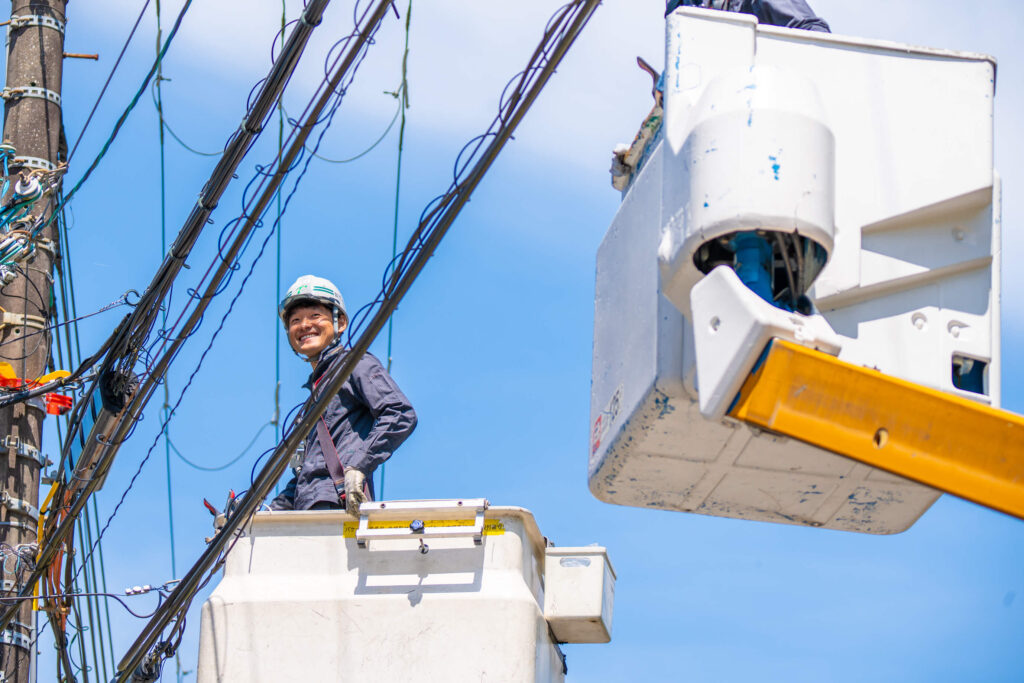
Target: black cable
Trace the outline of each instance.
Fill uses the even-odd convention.
[[[24,596],[0,597],[0,605],[12,605],[27,600],[52,600],[85,597],[101,597],[113,599],[120,603],[128,613],[137,618],[144,619],[152,618],[159,606],[154,611],[146,614],[140,614],[131,609],[123,599],[124,594],[120,594],[104,592],[70,592],[61,594],[44,594],[36,596]]]

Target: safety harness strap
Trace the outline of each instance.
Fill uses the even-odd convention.
[[[317,422],[317,435],[328,471],[336,487],[339,491],[344,490],[344,469],[341,463],[339,455],[331,437],[325,421],[322,416]]]

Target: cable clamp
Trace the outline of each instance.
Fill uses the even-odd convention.
[[[4,450],[9,453],[14,452],[17,456],[31,459],[38,462],[41,466],[45,467],[49,462],[45,455],[41,454],[38,448],[32,446],[24,442],[18,437],[13,437],[7,434],[0,445],[0,450]]]
[[[39,531],[38,524],[34,524],[18,521],[0,521],[0,527],[14,528],[29,533],[38,535]]]
[[[8,31],[34,26],[42,26],[56,30],[63,34],[65,31],[65,24],[51,16],[37,15],[12,15],[8,27]]]
[[[40,316],[11,312],[7,311],[0,307],[0,330],[8,326],[17,327],[23,327],[35,329],[42,331],[47,328],[46,319]]]
[[[0,591],[8,594],[20,590],[23,585],[12,579],[3,579],[0,583]]]
[[[31,650],[31,638],[28,636],[12,629],[8,629],[0,632],[0,644],[11,645],[27,650]]]
[[[26,515],[38,522],[40,514],[39,509],[27,501],[12,497],[8,491],[2,491],[0,494],[0,507],[4,507],[11,511],[21,513]]]
[[[51,239],[43,237],[36,237],[33,241],[35,249],[48,252],[52,258],[57,259],[57,246],[55,241]]]
[[[12,167],[20,167],[50,171],[54,171],[58,168],[54,163],[42,158],[25,156],[19,156],[14,158],[10,165]]]
[[[34,86],[20,86],[18,87],[6,87],[0,90],[0,98],[7,100],[15,100],[26,97],[44,99],[60,106],[62,102],[61,95],[54,91]]]

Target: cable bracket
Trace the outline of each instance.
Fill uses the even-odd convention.
[[[41,316],[6,311],[0,306],[0,330],[8,326],[17,327],[25,327],[39,330],[41,331],[47,328],[46,319]]]
[[[58,31],[63,34],[65,33],[65,24],[53,17],[41,15],[12,15],[8,27],[8,33],[12,30],[34,26],[40,26],[50,28]]]
[[[17,521],[0,521],[0,527],[14,528],[29,533],[38,535],[39,531],[38,524],[33,524]]]
[[[27,501],[17,498],[12,497],[8,491],[2,491],[0,494],[0,507],[4,507],[11,511],[24,514],[38,522],[40,514],[40,510]]]
[[[31,650],[31,641],[30,637],[11,629],[8,629],[0,632],[0,644],[11,645],[27,650]]]
[[[36,250],[44,251],[50,254],[51,258],[57,259],[57,246],[55,241],[51,239],[43,237],[36,237],[33,241]]]
[[[48,171],[54,171],[58,168],[54,163],[46,159],[35,157],[23,156],[19,156],[14,158],[10,165],[13,167],[23,167],[32,169],[36,169]]]
[[[0,444],[0,449],[9,452],[13,452],[19,457],[28,458],[37,462],[44,468],[49,462],[48,458],[40,453],[39,449],[24,442],[18,437],[14,437],[7,435]]]
[[[47,89],[34,86],[20,86],[18,87],[6,87],[0,90],[0,98],[7,100],[15,100],[26,97],[33,98],[41,98],[60,106],[62,103],[61,95],[54,91]]]

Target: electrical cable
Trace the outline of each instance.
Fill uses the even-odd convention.
[[[63,198],[56,209],[52,214],[46,225],[51,222],[59,209],[67,204],[88,179],[104,157],[130,114],[147,88],[151,80],[160,66],[162,60],[174,39],[185,15],[192,4],[192,0],[186,0],[164,45],[156,60],[144,79],[142,84],[124,111],[117,120],[110,135],[95,158],[91,163],[83,175]]]
[[[386,92],[385,94],[391,95],[400,101],[394,115],[381,135],[372,143],[369,146],[353,156],[343,159],[335,159],[329,158],[318,153],[311,152],[316,159],[333,164],[344,164],[353,162],[364,157],[380,145],[385,139],[399,119],[402,112],[401,94],[398,92]]]
[[[155,10],[157,30],[156,37],[156,45],[158,68],[153,90],[154,100],[158,115],[159,131],[158,137],[160,153],[160,192],[161,256],[166,253],[166,162],[164,128],[186,149],[190,149],[170,128],[165,122],[162,93],[163,73],[163,62],[160,51],[162,33],[160,0],[156,0]],[[169,434],[165,432],[165,454],[170,560],[172,577],[176,575],[176,552],[174,519],[172,474],[170,452],[172,446],[169,439]],[[165,418],[168,410],[169,392],[169,380],[165,380],[163,384],[164,401],[163,406]],[[177,683],[181,683],[181,667],[179,658],[176,668]],[[167,315],[166,306],[162,312],[162,322],[166,327]]]
[[[280,393],[281,383],[280,372],[281,350],[281,335],[275,323],[274,347],[275,357],[274,410],[273,422],[275,430],[275,444],[280,440]],[[276,297],[281,291],[282,236],[283,232],[282,219],[282,199],[280,189],[275,196],[276,212],[276,223],[278,227],[276,232],[275,265],[275,310],[277,302]],[[278,156],[277,165],[280,169],[284,145],[284,129],[285,115],[283,107],[283,100],[279,97],[278,104]],[[281,29],[279,35],[283,38],[287,22],[287,15],[286,0],[281,1]]]
[[[143,18],[150,3],[150,0],[145,0],[142,8],[102,88],[87,118],[85,123],[68,155],[68,162],[72,159],[82,139],[120,64]]]
[[[129,289],[118,299],[91,313],[53,324],[15,338],[0,343],[0,348],[17,341],[20,341],[39,334],[45,334],[62,327],[74,324],[78,322],[95,316],[123,305],[133,306],[136,305],[129,300],[133,294],[136,297],[140,296],[137,291],[133,289]]]
[[[187,465],[197,470],[208,472],[222,471],[233,465],[247,455],[264,431],[269,427],[273,425],[273,421],[268,421],[260,427],[246,447],[236,456],[224,464],[213,467],[207,466],[203,466],[193,462],[184,456],[171,440],[167,429],[164,430],[165,440],[169,445],[171,450]]]
[[[401,71],[401,83],[395,93],[400,93],[399,110],[401,114],[399,133],[396,169],[395,198],[393,216],[393,234],[391,262],[394,262],[397,257],[399,212],[402,162],[406,122],[406,111],[410,106],[408,94],[408,71],[409,41],[412,11],[412,0],[408,1],[405,26],[405,40]],[[387,333],[387,372],[391,374],[393,357],[392,351],[394,315],[388,318]],[[386,463],[382,463],[380,468],[379,489],[378,500],[384,500],[386,469]]]

